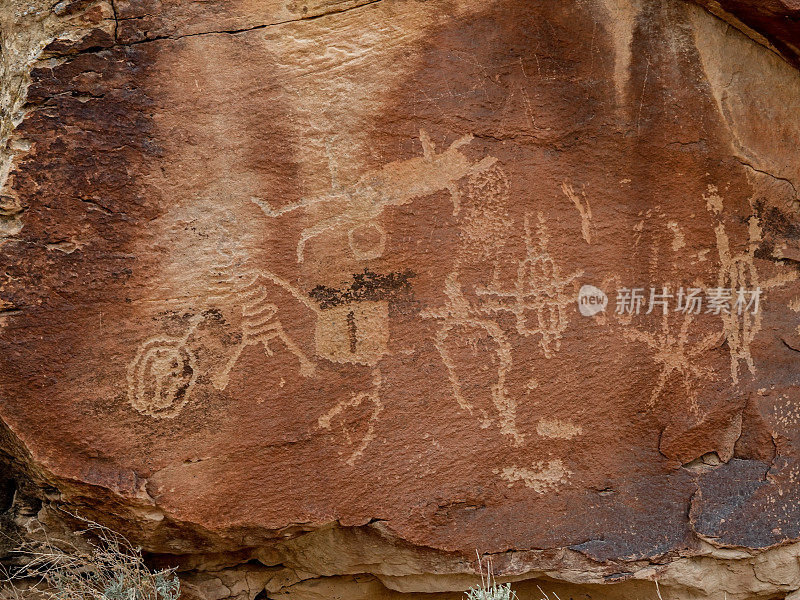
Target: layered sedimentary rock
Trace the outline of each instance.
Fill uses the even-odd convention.
[[[47,506],[64,506],[105,522],[144,546],[155,562],[182,565],[187,590],[198,597],[392,598],[428,592],[458,595],[475,580],[475,552],[492,555],[498,576],[517,581],[522,598],[543,590],[601,598],[655,595],[654,579],[673,597],[775,597],[800,588],[798,497],[798,323],[800,74],[784,56],[693,4],[674,1],[273,3],[116,0],[4,7],[4,165],[0,299],[0,416],[9,471],[41,491],[39,520],[55,524]],[[583,285],[606,293],[606,309],[584,317],[576,300]],[[680,288],[706,291],[701,311],[677,311]],[[622,289],[645,289],[642,311],[626,310]],[[708,304],[710,289],[733,290],[727,313]],[[736,307],[736,291],[761,292],[759,306]],[[664,295],[668,310],[648,302],[651,288]],[[18,523],[35,517],[8,500]]]
[[[800,67],[800,4],[795,0],[696,0],[699,4],[768,48],[781,55],[796,67]]]

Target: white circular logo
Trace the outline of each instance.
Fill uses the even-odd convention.
[[[581,314],[588,317],[593,316],[605,310],[608,303],[608,299],[605,293],[600,289],[592,285],[584,285],[579,289],[578,300],[578,307]]]

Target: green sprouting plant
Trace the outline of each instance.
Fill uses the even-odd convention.
[[[144,563],[140,548],[135,547],[122,536],[95,522],[71,515],[87,524],[85,530],[78,532],[87,541],[80,548],[73,544],[61,542],[57,545],[48,539],[43,542],[26,542],[16,551],[24,560],[24,565],[13,572],[6,574],[5,581],[17,600],[28,596],[53,600],[177,600],[180,594],[180,583],[172,568],[153,572]]]
[[[492,570],[491,558],[486,560],[486,574],[484,577],[483,566],[479,553],[478,555],[478,565],[481,578],[481,585],[469,589],[466,593],[466,600],[517,600],[516,594],[511,588],[510,583],[498,584],[495,579]]]
[[[467,591],[466,596],[467,600],[516,600],[517,596],[513,590],[512,591],[509,583],[504,584],[495,584],[478,587],[473,588]]]

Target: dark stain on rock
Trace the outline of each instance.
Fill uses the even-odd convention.
[[[800,224],[793,220],[791,215],[788,215],[776,207],[766,207],[763,202],[756,202],[755,207],[756,214],[761,218],[761,226],[768,232],[778,234],[790,239],[796,239],[800,238]]]
[[[357,350],[357,332],[354,311],[349,311],[347,316],[348,336],[349,334],[350,354],[355,354]]]
[[[2,202],[6,212],[24,208],[21,232],[6,243],[0,256],[0,272],[8,277],[2,294],[23,310],[6,321],[0,341],[0,385],[9,399],[2,406],[0,418],[25,421],[18,433],[27,443],[43,433],[35,423],[50,421],[61,425],[49,429],[59,468],[79,477],[80,452],[96,439],[77,423],[93,421],[110,403],[92,403],[92,393],[102,395],[103,378],[114,380],[118,365],[97,369],[97,358],[109,359],[109,352],[100,348],[104,340],[131,320],[131,303],[140,300],[143,285],[131,286],[131,278],[151,270],[152,262],[133,253],[140,231],[160,215],[157,192],[144,189],[139,174],[150,156],[149,142],[154,134],[151,96],[143,84],[160,51],[155,44],[103,48],[111,43],[102,32],[95,32],[71,46],[62,41],[45,48],[45,55],[65,55],[65,59],[53,65],[32,70],[26,117],[15,134],[29,141],[32,149],[19,160],[9,178],[10,195],[17,200]],[[63,243],[74,244],[72,252],[53,252],[53,246]],[[91,390],[79,401],[74,400],[75,389]],[[53,401],[42,404],[38,394],[46,394]]]
[[[409,270],[384,274],[380,274],[365,268],[364,273],[357,273],[353,275],[353,282],[348,286],[338,289],[322,285],[318,285],[309,292],[309,296],[319,304],[320,308],[325,309],[354,302],[369,301],[393,301],[408,295],[411,290],[410,279],[414,277],[414,273]]]
[[[774,528],[779,524],[772,514],[765,516],[764,511],[771,513],[776,509],[769,509],[769,497],[778,492],[766,478],[770,468],[768,464],[757,460],[732,459],[728,464],[719,467],[705,474],[699,482],[699,490],[692,503],[690,518],[695,529],[699,534],[717,539],[719,543],[758,548],[770,546],[779,541],[775,536]]]

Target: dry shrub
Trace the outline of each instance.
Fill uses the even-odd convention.
[[[478,565],[481,578],[481,584],[470,589],[466,593],[466,600],[517,600],[516,592],[512,591],[509,583],[499,584],[495,580],[493,572],[491,558],[487,559],[485,567],[486,573],[484,576],[484,566],[478,553]]]
[[[172,569],[152,571],[144,563],[140,548],[134,546],[122,536],[102,525],[75,515],[69,515],[87,525],[78,534],[86,543],[79,547],[72,543],[60,541],[56,544],[48,539],[42,542],[25,542],[14,552],[24,559],[23,565],[13,570],[4,569],[4,581],[12,599],[19,600],[26,598],[42,598],[46,600],[177,600],[180,594],[179,580]]]

